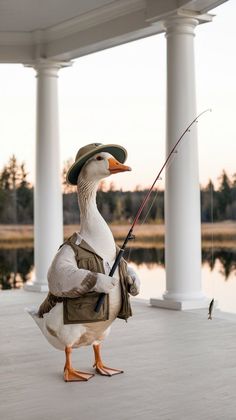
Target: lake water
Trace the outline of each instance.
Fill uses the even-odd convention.
[[[218,303],[218,308],[223,311],[236,313],[236,249],[230,249],[218,248],[214,250],[213,256],[210,249],[203,249],[202,254],[202,286],[204,294],[210,299],[215,298]],[[142,285],[139,297],[147,299],[151,297],[160,297],[165,290],[164,249],[154,248],[133,248],[127,251],[126,258],[140,276]],[[18,249],[0,249],[0,289],[4,290],[16,288],[22,288],[24,283],[32,278],[34,274],[34,268],[33,264],[34,258],[34,253],[32,248],[20,248]]]

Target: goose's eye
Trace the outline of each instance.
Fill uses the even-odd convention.
[[[98,156],[97,155],[96,160],[100,161],[104,159],[103,158],[102,156]]]

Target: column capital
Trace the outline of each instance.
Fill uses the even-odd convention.
[[[69,61],[55,61],[53,60],[40,58],[31,62],[24,64],[25,67],[31,67],[35,69],[37,74],[36,73],[36,77],[40,74],[42,74],[53,77],[58,77],[58,71],[62,68],[69,67],[73,65],[73,62]]]
[[[194,32],[195,28],[199,23],[199,22],[196,18],[192,17],[187,17],[176,15],[177,16],[172,16],[165,20],[164,23],[164,27],[166,31],[166,37],[173,34],[183,34],[195,36]]]

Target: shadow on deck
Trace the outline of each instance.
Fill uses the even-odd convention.
[[[24,307],[42,301],[43,294],[20,291],[0,292],[0,419],[5,420],[76,420],[132,420],[136,419],[155,420],[236,420],[235,386],[236,382],[236,321],[217,318],[207,322],[206,311],[180,312],[152,308],[143,302],[133,301],[134,316],[126,323],[118,319],[113,325],[112,332],[103,347],[103,359],[110,366],[124,369],[124,374],[108,378],[97,375],[86,383],[64,383],[63,378],[64,353],[56,350],[50,346],[30,316],[24,312]],[[73,366],[92,373],[93,352],[91,347],[73,351]]]

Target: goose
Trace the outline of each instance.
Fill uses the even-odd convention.
[[[88,323],[82,323],[64,324],[63,311],[63,301],[59,299],[50,310],[40,315],[40,308],[44,307],[44,302],[39,308],[28,308],[28,311],[50,344],[57,349],[65,351],[64,381],[68,382],[73,381],[87,381],[94,376],[94,373],[84,372],[73,368],[71,360],[72,349],[92,345],[94,352],[95,360],[94,364],[95,372],[105,376],[112,376],[122,373],[122,370],[108,367],[103,363],[101,355],[101,344],[110,332],[111,325],[119,313],[122,302],[121,285],[118,268],[112,277],[108,277],[109,272],[115,260],[117,249],[111,230],[98,210],[96,202],[96,195],[99,184],[102,179],[117,173],[132,170],[129,166],[123,165],[127,155],[126,151],[122,146],[114,145],[104,145],[100,143],[93,143],[79,149],[74,163],[67,173],[67,182],[73,185],[77,185],[78,201],[80,212],[80,231],[73,233],[72,238],[76,246],[84,245],[102,259],[105,273],[95,273],[91,270],[78,268],[74,251],[66,241],[58,250],[48,270],[48,277],[49,290],[52,295],[57,297],[74,296],[80,296],[89,291],[94,291],[100,293],[105,293],[109,295],[109,316],[107,320]],[[136,273],[131,267],[127,266],[128,279],[130,287],[129,294],[138,295],[140,288],[140,281]]]

